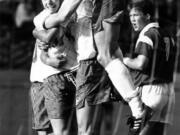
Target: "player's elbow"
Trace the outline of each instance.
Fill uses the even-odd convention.
[[[35,28],[32,32],[32,34],[35,38],[36,37],[37,31]]]
[[[145,69],[144,68],[144,65],[140,63],[137,63],[136,65],[136,69],[141,70]]]
[[[139,61],[141,62],[137,62],[136,65],[136,69],[140,70],[144,70],[147,66],[147,63],[145,62]]]
[[[63,13],[60,17],[60,15],[56,18],[57,20],[56,21],[58,26],[60,24],[62,26],[66,26],[67,23],[69,19],[69,16],[67,15],[63,15]]]
[[[136,64],[135,62],[136,66],[136,69],[140,70],[144,70],[148,65],[149,60],[146,56],[142,55],[139,55],[135,60]]]

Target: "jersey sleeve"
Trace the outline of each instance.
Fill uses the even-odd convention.
[[[157,29],[151,29],[149,30],[142,35],[140,35],[137,41],[135,49],[135,53],[138,55],[143,55],[149,58],[152,57],[153,53],[153,48],[154,50],[155,44],[153,43],[157,43],[158,37],[156,30]]]
[[[152,47],[148,45],[148,44],[143,42],[139,42],[136,48],[135,49],[135,54],[138,55],[143,55],[147,57],[148,58],[152,57]]]

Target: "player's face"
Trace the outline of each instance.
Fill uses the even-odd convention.
[[[134,30],[137,31],[141,31],[149,22],[149,16],[142,14],[144,13],[135,8],[133,8],[131,9],[129,14],[131,23]]]
[[[60,6],[61,0],[42,0],[42,3],[45,9],[47,9],[52,13],[57,12]]]

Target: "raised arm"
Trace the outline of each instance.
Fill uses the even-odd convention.
[[[61,26],[66,26],[66,24],[69,19],[70,16],[71,18],[71,16],[75,11],[81,2],[83,0],[64,0],[58,12],[51,15],[45,20],[45,25],[44,23],[45,28],[50,29],[48,28],[52,28],[56,26],[63,25]]]
[[[58,32],[58,28],[50,28],[52,29],[37,31],[39,30],[35,29],[33,31],[33,36],[38,39],[42,41],[42,42],[49,43],[53,41],[55,39]]]

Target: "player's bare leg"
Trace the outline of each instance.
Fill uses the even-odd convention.
[[[138,96],[138,91],[136,91],[132,79],[128,70],[122,61],[122,57],[123,57],[120,49],[118,46],[118,40],[120,28],[120,24],[112,24],[104,22],[103,23],[103,28],[104,30],[99,32],[95,34],[95,40],[98,51],[98,56],[97,58],[99,62],[106,70],[112,82],[118,91],[125,100],[128,101],[130,106],[132,110],[133,115],[138,117],[138,115],[141,115],[142,111],[142,102],[141,102],[139,97]]]
[[[132,116],[135,118],[134,120],[138,119],[140,122],[136,128],[140,128],[141,123],[142,119],[146,113],[145,112],[142,102],[139,96],[139,92],[136,90],[132,79],[128,69],[127,68],[123,63],[122,60],[123,56],[121,50],[118,45],[118,41],[120,28],[120,24],[113,24],[105,22],[103,22],[103,31],[101,31],[95,34],[95,41],[97,48],[98,52],[98,56],[97,58],[99,62],[106,70],[113,84],[125,101],[127,101],[130,107],[132,112]]]

